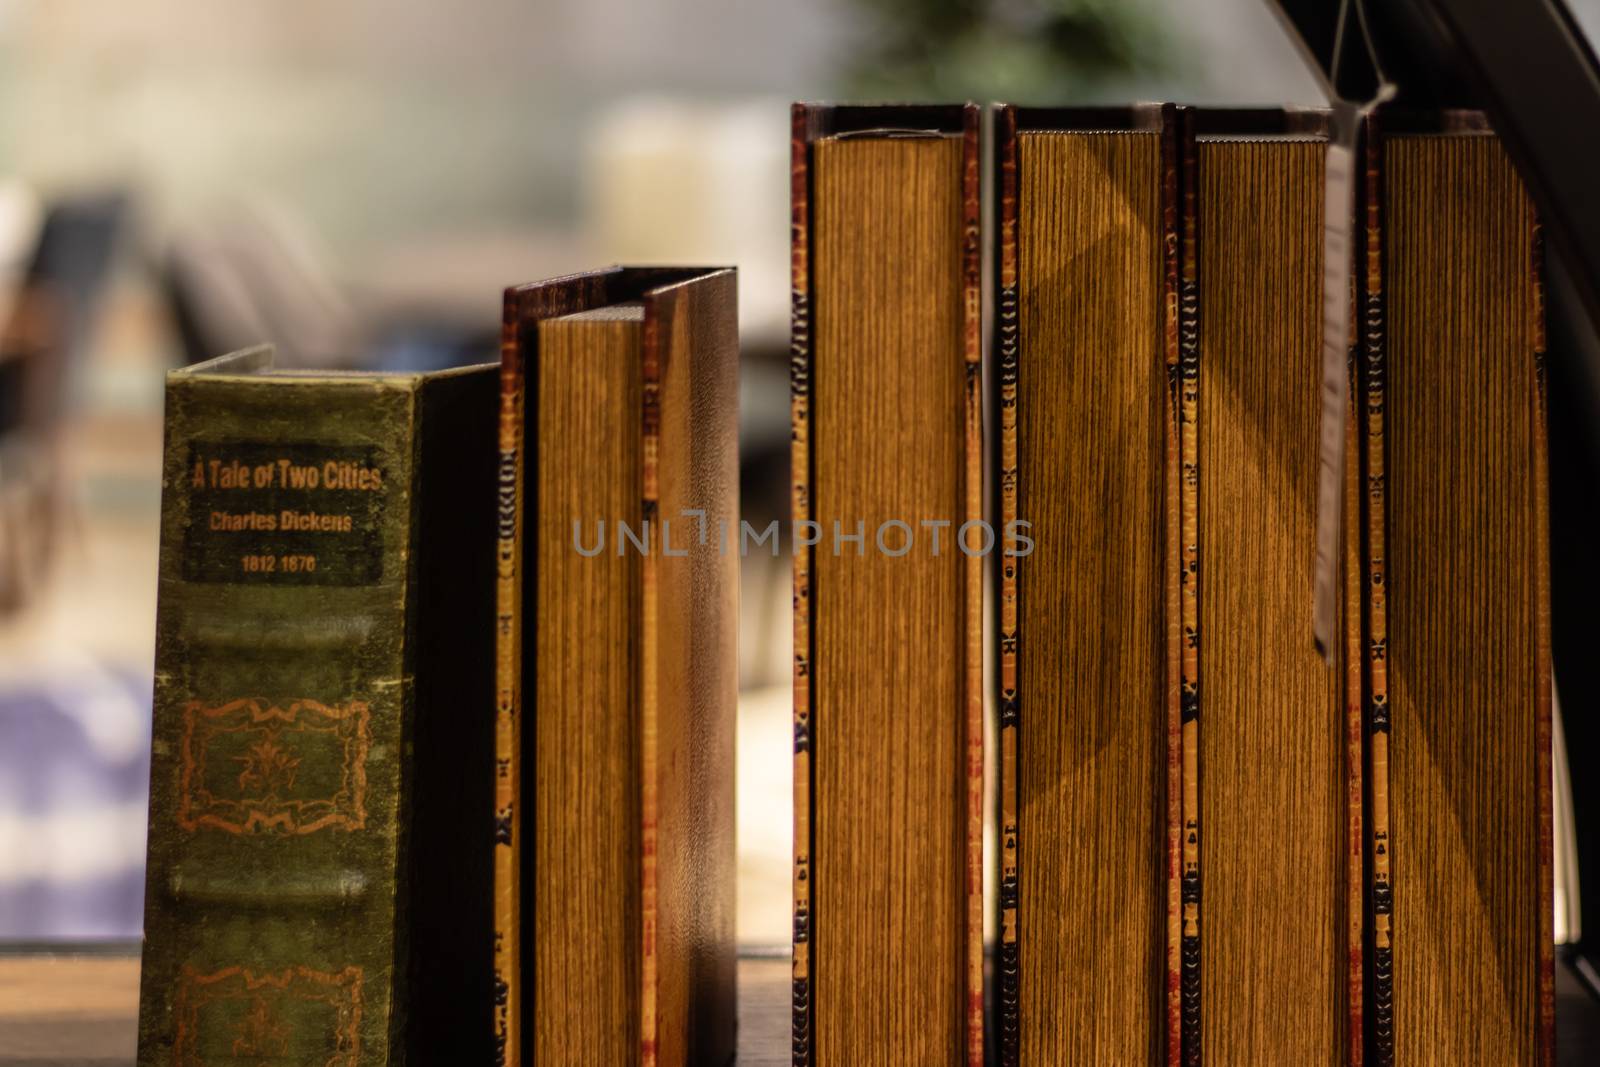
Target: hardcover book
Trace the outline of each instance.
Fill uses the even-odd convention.
[[[1307,635],[1314,557],[1320,403],[1326,112],[1317,111],[1196,111],[1193,115],[1198,301],[1197,401],[1184,420],[1194,420],[1198,583],[1200,876],[1203,889],[1198,1053],[1202,1062],[1246,1061],[1345,1064],[1350,1054],[1350,966],[1360,943],[1350,921],[1360,898],[1360,866],[1353,826],[1360,768],[1347,743],[1357,733],[1338,646],[1325,664]]]
[[[1031,522],[1035,551],[998,560],[997,649],[1000,720],[1000,905],[996,1013],[1000,1063],[1360,1061],[1361,789],[1359,676],[1351,677],[1349,639],[1325,665],[1308,640],[1319,408],[1325,121],[1322,112],[1210,111],[1152,105],[1126,109],[1000,109],[997,118],[998,233],[996,342],[999,439],[996,481],[1001,522]],[[1339,488],[1346,499],[1342,552],[1355,551],[1355,463]],[[1354,639],[1355,570],[1345,558],[1341,633]],[[1354,457],[1354,420],[1346,418],[1345,452]]]
[[[494,370],[488,366],[428,374],[338,374],[275,369],[267,347],[172,372],[167,381],[151,796],[138,1061],[142,1067],[283,1062],[344,1067],[489,1058],[490,940],[492,709]]]
[[[736,276],[733,270],[614,268],[506,290],[500,418],[494,1023],[498,1064],[672,1067],[729,1063],[734,1051],[734,737],[738,577],[737,364]]]
[[[1030,521],[1036,549],[1025,557],[997,556],[1000,827],[1000,923],[995,967],[997,1048],[1000,1064],[1156,1063],[1177,1036],[1181,777],[1177,610],[1179,337],[1180,214],[1176,111],[1154,105],[1128,109],[1000,108],[996,115],[997,242],[996,269],[997,494],[1001,522]]]
[[[792,519],[794,524],[795,869],[794,873],[793,1060],[797,1066],[982,1063],[982,555],[999,541],[982,523],[980,283],[978,113],[976,107],[837,107],[797,104],[793,111]]]
[[[1372,1063],[1551,1063],[1554,1057],[1551,783],[1551,686],[1543,294],[1539,222],[1509,157],[1480,114],[1457,112],[1420,116],[1385,112],[1369,128],[1365,198],[1368,255],[1363,286],[1366,677],[1368,689],[1370,967],[1367,992]]]

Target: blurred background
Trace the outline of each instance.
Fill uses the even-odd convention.
[[[1202,103],[1320,104],[1318,91],[1264,0],[654,0],[342,0],[211,0],[0,0],[0,941],[128,940],[140,935],[154,617],[163,371],[244,345],[271,340],[289,364],[410,369],[494,358],[503,286],[618,261],[736,264],[741,268],[743,496],[748,518],[763,523],[787,507],[787,103],[793,99],[1004,99],[1042,104],[1167,98]],[[740,756],[740,788],[740,940],[776,946],[788,942],[789,781],[770,772],[789,763],[789,563],[752,556],[744,574]],[[1593,33],[1600,0],[1574,5]]]

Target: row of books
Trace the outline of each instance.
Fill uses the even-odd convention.
[[[1176,107],[992,111],[994,216],[985,226],[978,108],[796,106],[793,118],[792,513],[787,531],[752,530],[738,515],[733,271],[620,268],[507,290],[501,366],[385,378],[273,371],[257,350],[170,376],[140,1063],[719,1064],[734,1054],[733,725],[738,555],[787,543],[794,561],[794,1063],[847,1064],[1551,1063],[1553,1054],[1549,597],[1539,225],[1513,167],[1479,115],[1382,115],[1363,129],[1348,346],[1337,616],[1329,663],[1312,646],[1328,115],[1317,111],[1214,111]],[[989,651],[998,706],[998,894],[984,896],[984,671]],[[985,353],[982,254],[993,246],[993,335]],[[986,968],[983,916],[993,908],[999,933]]]

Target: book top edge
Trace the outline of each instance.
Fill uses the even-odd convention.
[[[279,367],[275,365],[276,351],[273,345],[257,345],[188,366],[169,370],[166,376],[169,382],[232,380],[244,382],[323,386],[345,384],[369,386],[376,383],[393,387],[414,388],[430,381],[498,370],[498,364],[486,363],[428,371],[401,372],[387,371]]]
[[[925,136],[960,136],[977,130],[980,108],[974,103],[940,104],[870,103],[846,104],[801,102],[792,106],[797,132],[803,129],[805,141],[842,137]]]
[[[669,265],[615,265],[508,286],[505,290],[506,299],[514,299],[521,295],[563,289],[572,289],[590,285],[604,287],[611,290],[638,294],[610,302],[623,302],[677,286],[737,272],[737,267],[731,265],[709,266]]]
[[[642,300],[625,300],[606,304],[563,315],[552,316],[542,321],[547,323],[556,322],[623,322],[642,323],[645,318],[645,306]]]

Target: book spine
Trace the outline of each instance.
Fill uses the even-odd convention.
[[[1000,840],[999,941],[997,948],[997,1048],[1000,1067],[1018,1067],[1020,1053],[1019,847],[1020,841],[1018,776],[1020,735],[1018,582],[1024,559],[1001,553],[999,559],[998,627]],[[1008,106],[999,112],[996,142],[998,229],[996,330],[999,462],[997,483],[1002,530],[1010,530],[1019,518],[1018,415],[1019,350],[1018,223],[1019,182],[1016,108]]]
[[[965,652],[964,684],[966,776],[966,996],[967,1056],[969,1067],[983,1067],[983,999],[984,977],[983,938],[983,803],[984,768],[983,631],[982,609],[984,561],[980,552],[968,552],[963,559]],[[983,438],[981,157],[979,143],[980,110],[970,103],[963,111],[962,242],[964,393],[964,526],[981,528],[985,513],[983,505]]]
[[[522,824],[519,810],[521,778],[521,603],[522,511],[524,364],[518,341],[519,316],[517,298],[509,292],[505,297],[501,342],[500,403],[498,439],[496,593],[496,753],[494,831],[494,992],[493,1015],[497,1067],[517,1067],[521,1062],[522,976],[521,882]]]
[[[1182,662],[1181,491],[1180,282],[1181,273],[1180,132],[1176,107],[1162,105],[1161,134],[1162,271],[1162,350],[1166,373],[1164,464],[1164,601],[1166,644],[1165,704],[1166,760],[1166,871],[1167,926],[1166,930],[1165,1043],[1167,1064],[1178,1065],[1182,1059],[1182,988],[1183,738],[1181,666]]]
[[[1184,1067],[1198,1067],[1201,1061],[1201,886],[1199,784],[1200,673],[1198,508],[1200,479],[1198,437],[1200,354],[1197,209],[1198,169],[1193,110],[1182,111],[1182,263],[1179,308],[1179,412],[1181,480],[1179,492],[1180,524],[1180,592],[1183,639],[1181,661],[1182,817],[1181,1048]]]
[[[736,1043],[736,875],[734,766],[737,683],[738,494],[736,274],[732,271],[707,272],[693,281],[645,293],[640,366],[642,514],[658,517],[656,540],[641,562],[640,584],[642,669],[641,848],[645,877],[643,934],[655,974],[640,1031],[654,1042],[645,1052],[663,1067],[732,1062]]]
[[[640,850],[641,930],[640,1067],[656,1067],[659,1029],[658,887],[657,856],[660,801],[658,759],[660,745],[659,728],[660,638],[658,624],[660,578],[657,552],[647,550],[641,558],[640,680],[641,770]],[[661,361],[660,321],[653,301],[646,299],[641,356],[642,445],[642,517],[646,531],[660,526]]]
[[[411,613],[414,606],[416,394],[413,383],[378,380],[341,383],[234,377],[210,378],[179,373],[169,378],[167,409],[139,1064],[192,1065],[235,1057],[295,1059],[314,1047],[329,1065],[357,1067],[400,1059],[409,1013],[402,982],[409,950],[405,883],[414,689]]]
[[[1555,1060],[1555,991],[1554,986],[1552,752],[1552,674],[1549,533],[1547,371],[1542,227],[1536,215],[1531,238],[1531,261],[1536,388],[1534,430],[1535,585],[1536,725],[1536,760],[1539,850],[1539,873],[1538,1046],[1541,1066],[1553,1067]]]
[[[1365,188],[1366,266],[1364,282],[1364,356],[1365,430],[1363,452],[1365,481],[1366,691],[1366,755],[1369,798],[1367,852],[1370,883],[1368,904],[1371,926],[1371,957],[1369,966],[1368,1051],[1376,1067],[1391,1067],[1394,1056],[1392,945],[1394,935],[1391,856],[1389,846],[1389,742],[1390,718],[1387,697],[1387,607],[1385,545],[1387,519],[1385,473],[1385,322],[1381,128],[1374,119],[1368,119]]]
[[[1363,671],[1362,667],[1360,459],[1358,406],[1361,399],[1359,389],[1361,339],[1358,290],[1359,259],[1352,256],[1350,286],[1349,342],[1347,366],[1343,524],[1344,648],[1344,688],[1346,723],[1347,845],[1346,861],[1347,975],[1346,1005],[1347,1013],[1346,1060],[1349,1067],[1361,1067],[1364,1060],[1363,1023],[1364,913],[1365,879],[1363,815],[1364,796],[1363,753]],[[1354,206],[1358,223],[1361,209],[1358,202]]]
[[[809,1067],[812,1060],[812,1006],[811,935],[814,919],[811,908],[812,794],[811,767],[812,715],[811,666],[812,555],[809,545],[793,544],[793,711],[794,719],[793,812],[794,828],[792,999],[792,1060],[795,1067]],[[811,517],[810,494],[812,479],[810,447],[811,344],[809,219],[810,215],[808,108],[801,103],[792,107],[791,166],[791,530],[798,530]]]
[[[428,1062],[446,1049],[464,1062],[492,1064],[495,1044],[488,1016],[494,1000],[493,919],[493,837],[487,825],[494,802],[495,665],[494,656],[498,375],[493,367],[428,375],[418,386],[415,481],[421,494],[414,513],[412,623],[408,629],[416,702],[405,810],[407,912],[400,917],[410,946],[407,1063]]]

